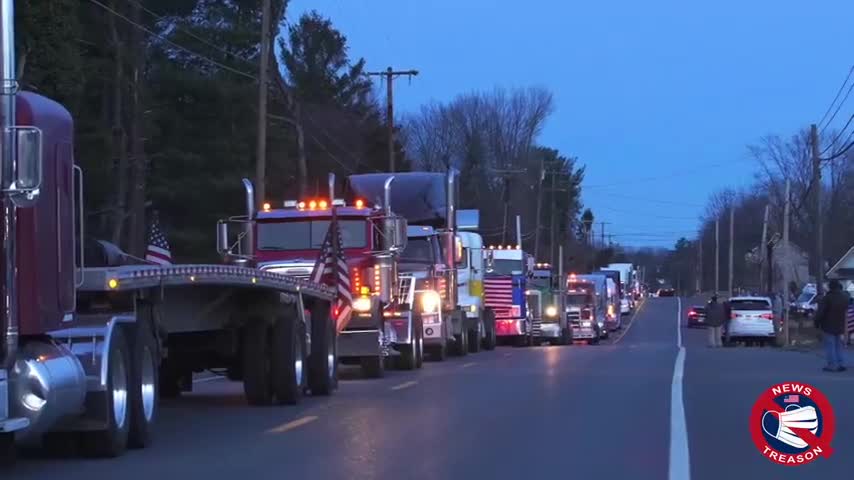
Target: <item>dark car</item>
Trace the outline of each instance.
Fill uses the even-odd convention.
[[[694,327],[706,327],[705,319],[706,315],[706,310],[705,306],[692,306],[688,311],[688,316],[687,325],[689,328]]]
[[[675,295],[675,290],[671,288],[667,288],[669,289],[659,289],[658,293],[658,297],[674,297]]]

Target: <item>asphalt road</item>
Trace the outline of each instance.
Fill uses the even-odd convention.
[[[503,348],[441,363],[429,363],[419,372],[390,372],[381,380],[346,379],[332,398],[307,398],[297,407],[251,408],[245,405],[240,385],[220,379],[197,383],[195,393],[163,404],[155,445],[113,460],[25,456],[13,470],[1,474],[4,479],[43,479],[59,474],[66,480],[102,478],[143,479],[201,478],[206,480],[243,478],[262,479],[301,478],[338,479],[527,479],[576,477],[602,479],[721,479],[850,478],[854,471],[854,373],[833,374],[821,372],[822,358],[812,353],[785,352],[770,348],[706,349],[704,332],[678,326],[679,299],[671,298],[648,299],[628,326],[605,344],[594,346]],[[837,431],[834,456],[797,468],[780,467],[759,455],[748,433],[748,417],[752,404],[763,390],[781,381],[799,381],[815,385],[828,396],[836,410]],[[681,384],[673,379],[681,343],[685,349]],[[684,416],[677,400],[684,402]]]

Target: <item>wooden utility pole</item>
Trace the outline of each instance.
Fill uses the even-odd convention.
[[[720,239],[719,232],[719,218],[716,218],[715,225],[715,279],[714,292],[716,296],[719,291],[719,262],[720,264],[719,253],[720,247],[719,243]]]
[[[269,58],[269,48],[271,5],[271,0],[263,0],[262,13],[261,52],[259,74],[258,109],[256,140],[256,161],[255,202],[259,205],[265,201],[265,192],[267,124],[267,105]]]
[[[554,264],[555,260],[556,229],[556,203],[555,178],[556,176],[554,172],[551,172],[551,201],[550,224],[550,237],[549,260],[550,263]]]
[[[733,297],[733,282],[734,274],[733,270],[734,264],[734,206],[731,206],[730,211],[729,240],[729,248],[728,283],[729,297]]]
[[[790,345],[789,324],[789,278],[791,267],[789,263],[790,255],[789,235],[790,199],[790,180],[786,179],[784,211],[783,226],[783,250],[782,255],[785,260],[781,262],[782,271],[783,293],[782,303],[783,309],[783,323],[784,341],[786,346]]]
[[[770,210],[770,205],[766,205],[764,215],[760,248],[759,257],[759,289],[763,288],[764,284],[763,280],[764,264],[766,258],[768,225]]]
[[[395,77],[405,75],[409,77],[417,76],[419,72],[416,70],[394,71],[392,67],[388,67],[386,71],[382,72],[368,72],[367,75],[384,77],[387,84],[387,121],[388,143],[389,167],[390,172],[395,172],[394,135],[393,92],[393,82]]]
[[[543,182],[545,178],[545,155],[541,156],[540,173],[538,184],[537,205],[536,209],[535,230],[534,258],[538,261],[540,260],[539,253],[540,229],[541,214],[543,190]]]
[[[814,259],[817,297],[821,296],[823,292],[823,273],[824,268],[823,251],[823,224],[821,198],[822,194],[821,169],[820,160],[818,131],[816,125],[812,123],[810,131],[810,138],[813,174],[812,183],[812,187],[814,202],[813,208],[816,225],[816,239],[814,255]]]
[[[603,249],[606,248],[605,237],[605,226],[606,224],[610,224],[610,222],[600,222],[601,227],[602,227],[600,232],[601,238],[601,246]]]

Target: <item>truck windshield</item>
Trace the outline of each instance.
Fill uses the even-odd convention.
[[[402,263],[417,263],[432,264],[434,263],[433,252],[433,247],[430,241],[429,237],[411,237],[407,239],[407,245],[401,254],[400,261]]]
[[[593,296],[588,293],[571,293],[566,295],[566,301],[567,305],[588,305],[593,303]]]
[[[535,276],[529,279],[529,283],[533,285],[536,288],[542,289],[546,289],[551,287],[551,277],[543,277]]]
[[[494,275],[521,275],[523,272],[523,265],[521,260],[495,259],[491,270],[487,269],[487,273]]]
[[[328,231],[330,220],[312,219],[314,220],[306,220],[274,222],[257,222],[257,242],[259,250],[311,250],[320,249]],[[339,220],[343,248],[367,248],[367,230],[365,220]]]

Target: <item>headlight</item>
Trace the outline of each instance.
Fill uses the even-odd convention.
[[[554,317],[557,316],[557,308],[554,306],[548,306],[545,311],[546,316],[550,317]]]
[[[438,309],[440,302],[440,298],[438,293],[432,290],[430,291],[424,292],[421,298],[421,305],[423,313],[435,313]]]
[[[370,297],[360,297],[355,299],[353,303],[353,310],[360,312],[366,312],[370,311],[371,307],[371,301]]]

